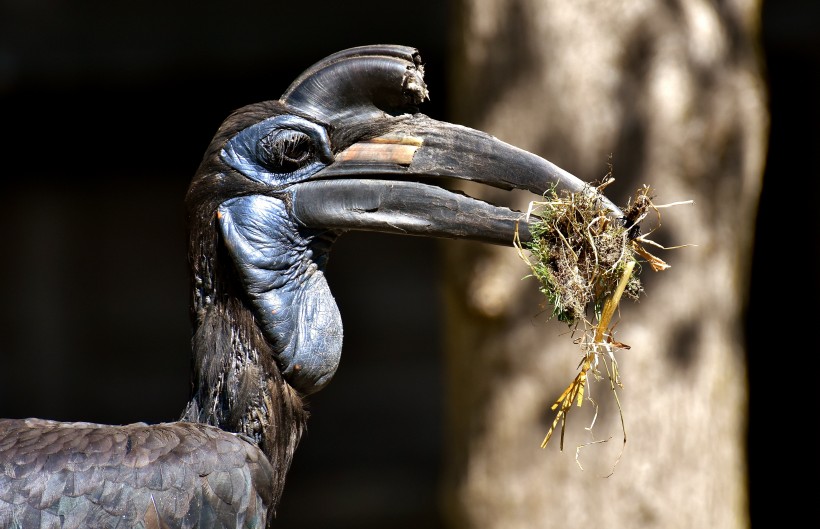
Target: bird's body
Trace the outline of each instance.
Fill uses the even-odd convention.
[[[505,189],[521,188],[540,194],[555,185],[575,191],[588,189],[583,182],[547,161],[474,130],[434,120],[416,111],[428,95],[418,51],[403,46],[379,45],[344,50],[313,65],[277,99],[240,108],[225,120],[207,150],[186,195],[189,234],[188,254],[191,273],[192,397],[177,423],[114,426],[25,419],[0,419],[0,529],[113,528],[266,528],[273,520],[291,462],[306,425],[305,397],[324,388],[336,372],[342,349],[342,321],[323,273],[334,241],[347,230],[366,230],[422,236],[461,238],[511,246],[516,233],[525,241],[529,232],[521,214],[433,185],[440,179],[462,178]],[[601,196],[616,217],[621,212]]]
[[[11,529],[50,527],[69,528],[146,528],[177,527],[266,528],[273,497],[274,468],[257,445],[245,437],[207,425],[185,422],[149,425],[142,423],[116,426],[87,423],[68,423],[34,419],[0,420],[0,458],[6,470],[0,474],[0,526]]]
[[[0,529],[110,529],[118,528],[171,529],[183,528],[246,529],[269,527],[284,486],[284,481],[307,418],[301,396],[283,380],[264,339],[243,307],[232,303],[232,309],[210,309],[194,335],[194,393],[180,421],[158,424],[105,425],[80,422],[61,422],[38,419],[0,419]],[[236,341],[246,331],[253,336]]]

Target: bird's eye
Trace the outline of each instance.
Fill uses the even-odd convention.
[[[311,138],[303,132],[290,129],[276,129],[261,138],[257,145],[257,155],[261,163],[268,169],[276,173],[291,173],[313,161],[315,157]]]
[[[220,157],[227,165],[253,180],[272,186],[286,185],[299,181],[316,172],[334,161],[326,129],[321,125],[293,115],[276,115],[247,127],[228,140],[220,153]]]

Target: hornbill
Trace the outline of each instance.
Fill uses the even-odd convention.
[[[0,419],[0,528],[117,528],[266,527],[272,521],[295,449],[306,426],[305,398],[326,386],[335,373],[342,349],[342,320],[324,274],[333,242],[347,230],[366,230],[409,235],[467,239],[512,246],[516,228],[523,241],[530,237],[520,212],[487,203],[437,185],[450,179],[464,179],[504,189],[524,189],[540,195],[554,185],[576,192],[598,193],[576,177],[543,159],[479,131],[431,119],[417,111],[428,95],[418,50],[393,44],[350,48],[321,60],[298,77],[278,100],[251,104],[232,113],[219,128],[188,188],[185,200],[188,222],[188,254],[191,271],[192,393],[179,421],[170,423],[113,425],[28,419]],[[600,196],[615,218],[623,214],[614,204]]]

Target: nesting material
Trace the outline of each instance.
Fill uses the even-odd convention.
[[[640,187],[624,209],[624,218],[618,219],[601,203],[601,191],[614,181],[610,176],[602,184],[579,193],[558,192],[554,189],[546,193],[543,201],[532,202],[525,218],[532,237],[530,242],[521,243],[517,230],[514,243],[521,257],[528,265],[546,299],[551,316],[573,327],[574,342],[580,346],[582,354],[577,375],[551,407],[557,413],[541,445],[546,447],[560,422],[561,428],[561,450],[563,451],[566,418],[574,402],[579,408],[586,399],[596,406],[595,416],[587,429],[591,431],[597,416],[597,406],[585,391],[590,376],[600,381],[606,376],[620,413],[624,447],[626,442],[625,422],[617,391],[622,385],[615,354],[619,349],[629,349],[628,345],[615,340],[613,318],[623,297],[637,301],[644,292],[639,277],[644,264],[656,272],[670,268],[667,263],[647,250],[647,246],[669,250],[646,237],[660,227],[660,208],[693,202],[689,201],[659,206],[653,203],[652,191],[649,186]],[[651,214],[656,215],[655,227],[645,235],[640,234],[640,223]],[[576,460],[580,467],[579,455],[583,445],[576,448]],[[605,439],[586,443],[591,444],[609,441]]]

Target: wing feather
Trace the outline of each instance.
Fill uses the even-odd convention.
[[[87,529],[126,527],[201,528],[265,527],[271,515],[273,469],[260,449],[242,437],[203,424],[182,422],[148,425],[141,423],[119,426],[100,425],[89,423],[64,423],[34,419],[2,419],[0,423],[0,527]]]

